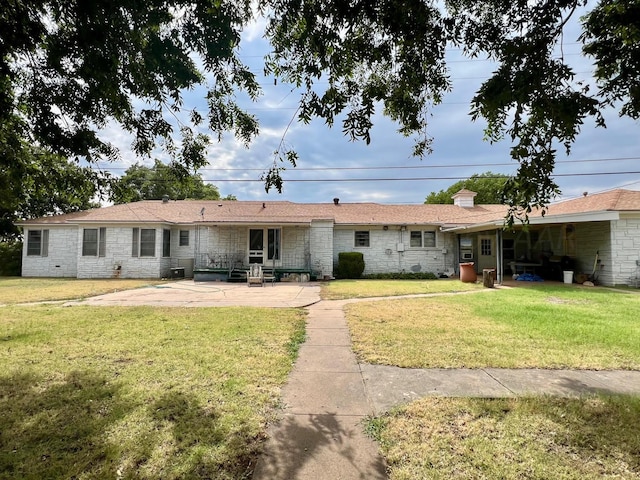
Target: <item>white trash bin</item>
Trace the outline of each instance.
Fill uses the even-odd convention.
[[[572,271],[563,271],[564,283],[567,284],[572,284],[573,282],[573,276],[574,272]]]

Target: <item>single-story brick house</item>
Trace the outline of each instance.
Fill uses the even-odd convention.
[[[310,204],[281,201],[174,201],[166,199],[118,205],[69,214],[27,220],[20,223],[24,230],[23,276],[95,278],[161,278],[184,273],[187,277],[209,273],[226,276],[236,269],[243,269],[254,263],[275,268],[283,279],[294,273],[331,279],[340,252],[355,251],[364,253],[365,274],[392,272],[432,272],[438,274],[458,273],[460,263],[474,262],[474,269],[497,268],[499,282],[503,275],[532,271],[546,278],[561,280],[563,269],[592,274],[595,266],[599,283],[608,285],[629,283],[640,274],[640,192],[620,189],[553,204],[546,215],[531,214],[529,228],[518,225],[509,231],[502,229],[507,208],[503,205],[474,205],[474,192],[463,190],[454,195],[454,205],[386,205],[371,203],[341,203],[337,198],[331,202]]]

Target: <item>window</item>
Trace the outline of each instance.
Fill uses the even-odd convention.
[[[140,229],[140,257],[155,257],[155,249],[156,229]]]
[[[418,248],[425,247],[423,248],[436,247],[436,231],[410,231],[410,247]]]
[[[270,260],[280,260],[281,229],[268,229],[268,252],[267,258]]]
[[[48,256],[48,238],[49,230],[29,230],[27,236],[27,256],[42,256],[44,257]]]
[[[492,240],[489,238],[481,238],[480,241],[480,254],[483,256],[491,256],[492,254]]]
[[[97,256],[104,257],[106,249],[106,228],[103,227],[98,229],[84,229],[83,233],[82,256]]]
[[[425,231],[424,233],[423,231],[424,242],[423,246],[426,248],[432,247],[436,247],[436,232],[434,231]]]
[[[354,242],[355,247],[369,247],[370,245],[370,232],[368,231],[355,231]]]
[[[163,239],[162,256],[165,257],[170,257],[171,233],[169,229],[163,229]]]
[[[83,235],[82,256],[97,256],[98,250],[98,229],[83,229]]]
[[[156,233],[155,229],[147,229],[133,228],[132,245],[132,257],[155,257],[155,239]]]
[[[179,246],[189,246],[189,231],[187,230],[181,230],[179,233]]]
[[[133,228],[132,233],[133,233],[132,240],[132,257],[138,257],[139,255],[139,228]]]
[[[422,232],[420,231],[411,231],[410,234],[410,247],[422,247]]]

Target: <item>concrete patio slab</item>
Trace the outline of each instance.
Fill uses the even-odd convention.
[[[212,282],[195,282],[191,280],[185,280],[165,284],[107,294],[76,301],[65,302],[65,305],[120,306],[135,306],[148,305],[172,307],[209,307],[246,306],[280,308],[299,308],[314,304],[320,300],[320,285],[315,283],[280,283],[249,287],[244,283]]]

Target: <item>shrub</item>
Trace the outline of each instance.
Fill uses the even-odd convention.
[[[21,276],[22,248],[22,242],[0,242],[0,276]]]
[[[365,264],[362,252],[341,252],[338,256],[338,264],[335,273],[336,277],[340,279],[357,279],[362,277],[362,274],[365,268]]]

